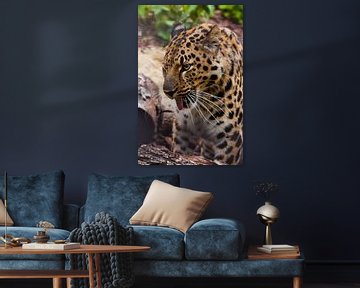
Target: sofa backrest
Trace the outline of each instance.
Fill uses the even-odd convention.
[[[7,203],[9,216],[13,219],[15,226],[20,226],[35,227],[39,221],[47,221],[55,225],[56,229],[62,227],[63,213],[64,177],[65,178],[63,171],[56,171],[52,172],[28,176],[9,176],[7,181],[8,191],[7,195],[8,199]],[[3,185],[0,185],[0,193],[2,200],[5,196]],[[4,182],[3,176],[0,176],[0,184]]]
[[[141,206],[149,188],[153,180],[157,179],[175,186],[180,186],[180,178],[178,174],[169,175],[149,176],[138,177],[132,176],[109,176],[97,174],[94,173],[89,176],[87,197],[85,204],[82,208],[80,214],[80,221],[92,222],[94,219],[95,214],[99,212],[105,212],[115,217],[121,225],[128,225],[131,217]]]

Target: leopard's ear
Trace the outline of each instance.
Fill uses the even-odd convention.
[[[186,31],[186,28],[184,24],[177,22],[176,24],[175,22],[172,28],[171,35],[171,39],[178,35],[179,34],[184,31]]]
[[[219,40],[221,36],[221,32],[220,28],[216,25],[214,25],[207,34],[205,38],[202,43],[204,49],[215,54],[217,53],[220,46],[220,44]]]

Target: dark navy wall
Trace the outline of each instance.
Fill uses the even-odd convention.
[[[10,175],[23,175],[62,168],[66,174],[66,201],[81,204],[86,198],[87,175],[93,171],[117,175],[147,175],[178,172],[182,177],[182,186],[214,192],[215,198],[206,216],[237,218],[245,223],[251,243],[259,243],[262,238],[263,227],[256,218],[256,209],[263,203],[252,191],[252,181],[265,178],[280,184],[280,191],[272,200],[281,210],[281,218],[273,230],[275,242],[284,243],[300,243],[309,260],[360,260],[360,250],[356,248],[360,239],[357,210],[360,201],[358,180],[360,157],[359,149],[360,65],[360,2],[355,0],[334,1],[316,0],[242,1],[245,5],[245,165],[237,167],[141,167],[137,165],[136,117],[137,113],[137,1],[40,1],[0,0],[0,171],[7,169]]]

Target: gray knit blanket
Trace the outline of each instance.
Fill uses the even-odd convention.
[[[95,215],[95,221],[90,223],[83,222],[80,228],[74,229],[70,234],[69,241],[74,242],[79,242],[83,244],[112,245],[133,245],[133,231],[132,227],[125,228],[120,225],[115,218],[103,212],[102,212]],[[128,288],[134,286],[133,263],[133,257],[132,253],[111,253],[107,254],[101,254],[101,268],[102,288]],[[70,261],[70,268],[77,270],[86,270],[88,261],[87,256],[83,254],[71,254],[67,256]],[[79,279],[73,279],[71,283],[71,288],[89,288],[88,279]]]

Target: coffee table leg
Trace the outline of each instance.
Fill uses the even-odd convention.
[[[298,276],[297,277],[293,277],[293,288],[301,288],[302,280],[302,278]]]
[[[62,288],[62,279],[60,278],[53,278],[53,288]]]
[[[71,278],[66,278],[66,284],[67,286],[65,287],[70,288],[71,288]]]
[[[97,284],[97,288],[102,288],[101,270],[101,255],[97,253],[95,256],[95,262],[96,276]]]
[[[88,253],[88,263],[89,279],[89,288],[95,288],[94,277],[94,265],[93,258],[94,254],[90,253]]]

